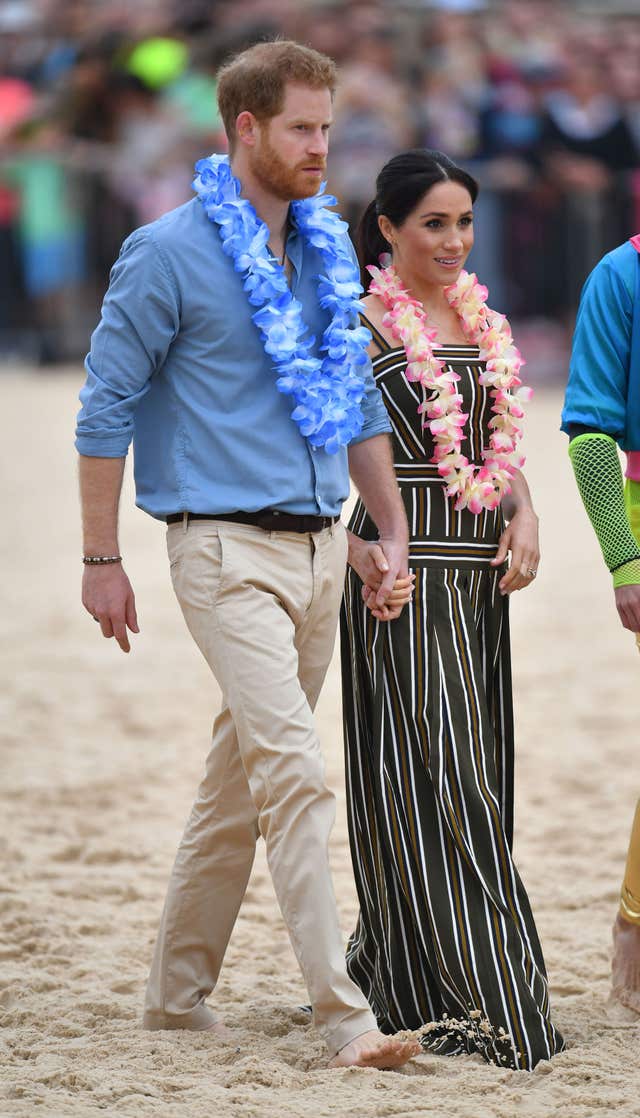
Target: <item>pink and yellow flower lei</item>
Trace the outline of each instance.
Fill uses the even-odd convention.
[[[437,345],[437,331],[428,326],[426,314],[421,304],[410,296],[392,265],[381,269],[371,265],[368,269],[374,279],[368,290],[380,298],[387,310],[382,322],[404,347],[407,355],[407,380],[420,383],[432,395],[420,404],[418,410],[434,439],[435,451],[431,460],[446,483],[447,496],[455,497],[455,509],[467,508],[476,516],[484,509],[495,509],[510,490],[512,477],[525,462],[516,449],[522,433],[523,404],[531,398],[532,390],[523,386],[518,374],[524,362],[513,342],[510,326],[505,316],[493,312],[486,305],[487,289],[478,283],[476,275],[462,270],[456,282],[444,289],[448,302],[459,314],[463,330],[470,343],[478,346],[480,359],[486,366],[479,378],[481,384],[490,388],[493,415],[489,422],[491,430],[489,446],[482,449],[482,466],[471,464],[461,452],[464,427],[469,415],[462,412],[462,396],[456,391],[457,374],[446,368],[444,362],[435,357],[433,350]]]

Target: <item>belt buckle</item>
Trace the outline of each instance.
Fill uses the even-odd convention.
[[[277,530],[281,527],[278,522],[280,514],[277,510],[268,510],[261,513],[256,519],[257,526],[266,531],[272,531]]]

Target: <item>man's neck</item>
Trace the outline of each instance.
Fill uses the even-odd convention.
[[[270,192],[254,177],[248,167],[238,162],[238,166],[232,159],[231,166],[233,173],[239,180],[241,184],[241,196],[249,201],[253,206],[258,216],[267,226],[270,232],[269,244],[276,255],[280,254],[285,244],[290,203],[277,197]]]

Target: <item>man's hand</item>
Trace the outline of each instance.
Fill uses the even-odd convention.
[[[380,544],[365,540],[348,531],[348,563],[360,578],[363,584],[378,588],[382,581],[383,575],[389,570],[389,565]]]
[[[509,594],[530,585],[535,577],[540,559],[538,536],[538,518],[531,508],[525,507],[517,511],[500,537],[497,554],[491,561],[492,566],[497,567],[503,564],[511,550],[511,563],[507,572],[498,583],[501,594]]]
[[[374,542],[364,540],[349,532],[349,551],[348,562],[363,582],[362,593],[363,600],[376,618],[385,621],[392,620],[399,616],[404,605],[411,600],[415,575],[406,569],[406,544],[389,540]],[[399,572],[405,570],[399,577],[393,577],[393,563]]]
[[[135,597],[129,580],[120,563],[100,565],[86,565],[84,569],[82,588],[82,603],[92,617],[100,622],[102,633],[105,638],[115,637],[123,652],[128,653],[130,649],[127,628],[134,633],[139,633],[135,604]]]
[[[379,546],[382,550],[387,567],[377,588],[375,599],[375,609],[383,609],[391,595],[398,580],[404,580],[410,577],[408,567],[408,540],[404,537],[398,539],[394,537],[380,537]]]
[[[358,570],[364,583],[363,596],[374,616],[388,621],[400,612],[395,602],[391,611],[386,606],[398,579],[409,579],[408,562],[408,528],[405,508],[397,485],[391,451],[391,442],[386,434],[379,434],[349,447],[349,464],[351,475],[366,509],[381,534],[377,545],[369,544],[374,550],[372,561],[374,569],[372,582]],[[372,602],[372,590],[376,594]]]
[[[614,592],[618,613],[623,627],[635,633],[640,633],[640,584],[617,587]]]

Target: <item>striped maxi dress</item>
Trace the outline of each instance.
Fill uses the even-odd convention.
[[[410,527],[410,566],[416,573],[414,600],[393,623],[378,623],[362,603],[360,578],[349,570],[341,617],[341,634],[349,836],[361,912],[347,951],[348,971],[367,997],[384,1033],[431,1024],[422,1041],[425,1047],[441,1053],[478,1052],[489,1062],[525,1070],[562,1049],[564,1041],[551,1022],[545,966],[527,895],[512,860],[513,788],[513,728],[507,598],[497,590],[502,571],[489,566],[503,527],[502,511],[456,512],[433,463],[433,442],[417,411],[423,389],[407,381],[405,350],[391,347],[365,318],[380,352],[373,362],[374,376],[384,398],[392,425],[395,468]],[[489,438],[490,398],[478,381],[482,366],[476,346],[447,346],[435,351],[460,377],[458,388],[469,416],[463,452],[476,463]],[[359,501],[348,527],[359,536],[375,540],[377,530]]]

